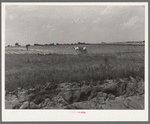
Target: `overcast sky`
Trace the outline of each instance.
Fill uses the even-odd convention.
[[[44,44],[57,43],[74,43],[81,42],[92,43],[111,42],[134,41],[140,41],[144,40],[145,32],[144,33],[145,18],[144,7],[140,6],[37,6],[39,5],[34,6],[24,5],[11,6],[7,5],[5,13],[6,14],[5,27],[5,36],[6,45],[14,45],[16,42],[22,45],[38,43]]]

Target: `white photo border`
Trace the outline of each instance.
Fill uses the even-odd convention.
[[[84,121],[88,121],[86,122],[92,121],[96,122],[97,121],[108,121],[106,122],[113,121],[126,121],[124,122],[131,121],[148,121],[148,109],[149,111],[148,104],[148,76],[148,2],[106,2],[108,3],[100,2],[82,2],[80,3],[76,2],[66,3],[68,2],[57,3],[53,2],[53,3],[49,2],[39,3],[25,2],[21,3],[9,2],[2,2],[2,16],[1,14],[2,20],[2,48],[2,69],[1,73],[2,79],[2,87],[1,91],[2,95],[2,121],[6,122],[10,122],[15,121],[22,122],[27,121],[25,122],[38,121],[46,122],[49,121],[54,121],[58,122],[67,121],[75,121],[79,122]],[[9,6],[7,5],[32,5],[59,6],[86,6],[107,6],[105,5],[114,6],[145,6],[145,106],[144,110],[73,110],[76,111],[82,111],[86,112],[85,114],[72,112],[72,110],[9,110],[5,109],[5,6]]]

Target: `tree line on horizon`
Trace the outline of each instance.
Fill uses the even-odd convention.
[[[55,43],[45,44],[34,44],[33,46],[49,46],[62,45],[85,45],[96,44],[100,44],[98,43],[87,43],[83,42],[79,42],[77,43],[59,43],[53,44]],[[138,43],[142,43],[140,42],[145,43],[145,40],[141,41],[128,41],[124,43],[136,43],[134,42]],[[16,48],[17,47],[21,46],[19,43],[15,43]],[[106,42],[101,42],[101,44],[106,44]],[[7,47],[12,47],[12,45],[8,45]],[[27,46],[31,46],[30,44],[26,44],[28,45],[24,45]],[[116,43],[118,43],[117,41]]]
[[[81,42],[77,42],[79,43],[59,43],[53,44],[55,43],[45,44],[34,44],[33,46],[48,46],[61,45],[77,45],[88,44],[90,43]],[[17,47],[22,45],[18,44],[20,43],[15,43],[15,47],[16,45]],[[7,47],[12,47],[12,45],[8,45]],[[30,44],[26,44],[28,45],[24,45],[27,46],[31,46]]]

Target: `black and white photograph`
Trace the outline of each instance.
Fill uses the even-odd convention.
[[[80,120],[85,120],[85,116],[87,116],[87,120],[92,120],[92,116],[96,120],[108,120],[127,119],[132,120],[132,116],[136,120],[148,120],[148,60],[148,3],[145,2],[141,3],[136,2],[124,3],[91,3],[41,3],[22,3],[2,3],[2,39],[3,61],[2,65],[3,73],[2,91],[3,95],[2,107],[3,113],[2,118],[7,121],[8,116],[8,112],[13,113],[9,120],[17,120],[16,117],[20,121],[29,118],[29,120],[45,120],[51,119],[54,120],[64,120],[68,117],[69,120],[74,120],[78,118]],[[121,117],[125,111],[128,116]],[[20,113],[14,117],[16,112]],[[45,113],[50,113],[49,116]],[[38,116],[41,112],[41,117]]]

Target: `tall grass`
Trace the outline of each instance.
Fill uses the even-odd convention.
[[[137,57],[133,59],[134,58],[128,58],[128,60],[125,56],[124,58],[117,59],[117,56],[113,55],[107,55],[103,56],[100,54],[75,55],[59,55],[55,54],[57,55],[29,55],[30,61],[29,63],[27,60],[27,55],[6,55],[6,77],[5,86],[6,90],[10,91],[14,90],[18,87],[21,87],[26,89],[31,87],[35,87],[38,85],[44,85],[49,82],[55,85],[65,82],[74,82],[81,83],[82,81],[89,82],[93,82],[102,81],[106,79],[112,79],[123,78],[131,76],[134,77],[139,76],[143,78],[144,78],[144,63],[141,59]]]

